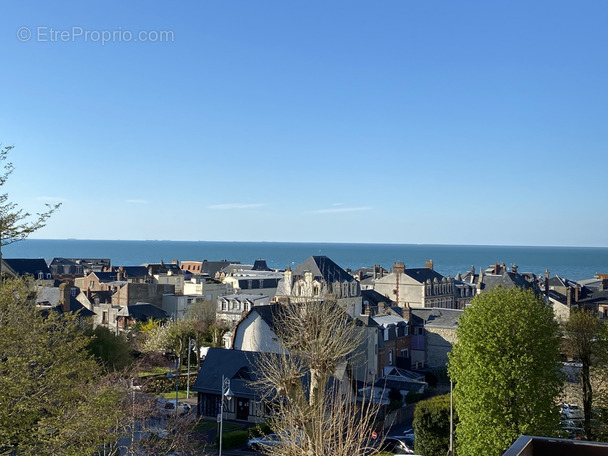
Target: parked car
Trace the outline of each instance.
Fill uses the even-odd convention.
[[[177,413],[182,416],[187,414],[191,411],[191,407],[188,403],[177,401],[177,405],[176,404],[176,400],[169,400],[164,402],[160,401],[158,402],[158,406],[161,412],[162,413],[169,417],[176,413],[176,406],[177,406]]]
[[[263,436],[250,439],[247,443],[247,447],[252,450],[257,451],[263,450],[270,447],[275,447],[280,445],[281,443],[280,437],[276,434],[272,433],[274,434],[270,434]]]
[[[380,447],[382,451],[390,452],[396,455],[402,455],[407,454],[409,455],[414,454],[413,441],[409,444],[405,439],[394,437],[385,437]]]
[[[583,411],[578,405],[574,404],[570,404],[564,403],[561,407],[561,414],[564,419],[583,419]]]

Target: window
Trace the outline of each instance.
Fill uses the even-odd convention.
[[[404,358],[408,358],[409,356],[409,350],[407,349],[402,349],[401,352],[401,357]]]
[[[389,352],[389,365],[393,366],[393,351],[392,348]]]

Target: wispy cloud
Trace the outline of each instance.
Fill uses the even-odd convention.
[[[262,203],[228,203],[226,204],[220,204],[207,206],[207,209],[219,210],[250,209],[258,208],[266,205]]]
[[[131,204],[148,204],[148,202],[147,200],[137,199],[130,199],[125,201],[128,203]]]
[[[357,212],[370,210],[373,208],[369,207],[335,207],[331,208],[321,209],[313,211],[313,213],[321,214],[334,213],[335,213]]]

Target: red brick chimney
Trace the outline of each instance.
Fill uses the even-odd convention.
[[[403,274],[405,269],[405,266],[403,262],[395,262],[393,266],[393,273],[396,274]]]

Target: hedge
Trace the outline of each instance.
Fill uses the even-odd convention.
[[[249,432],[246,430],[239,430],[230,432],[223,433],[222,445],[223,449],[228,449],[244,445],[248,442],[249,438]],[[219,445],[219,435],[216,435],[215,441],[216,445]]]

